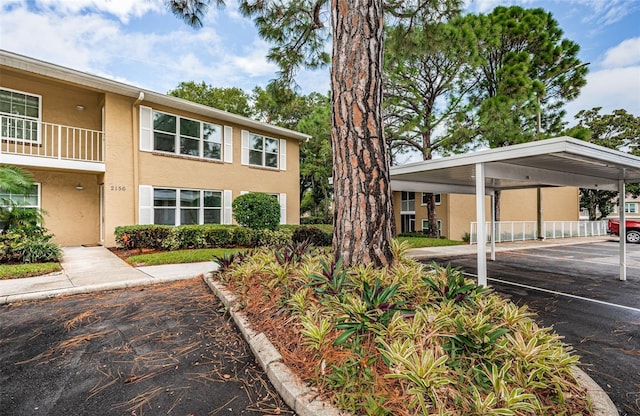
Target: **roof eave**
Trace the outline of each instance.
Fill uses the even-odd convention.
[[[95,75],[17,54],[0,49],[0,66],[5,66],[14,69],[39,75],[45,77],[59,80],[100,91],[108,92],[138,99],[140,92],[144,93],[144,101],[159,104],[228,122],[288,138],[296,139],[302,141],[310,138],[311,136],[288,129],[250,119],[242,116],[174,97],[130,85]]]

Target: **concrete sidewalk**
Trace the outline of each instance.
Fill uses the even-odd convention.
[[[210,262],[138,267],[132,267],[110,251],[103,247],[64,247],[63,252],[62,271],[54,274],[29,278],[0,280],[0,304],[10,303],[20,301],[43,299],[66,295],[147,285],[152,284],[195,277],[214,270],[216,265]]]

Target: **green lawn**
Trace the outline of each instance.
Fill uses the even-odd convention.
[[[212,249],[195,249],[168,251],[137,255],[132,256],[127,259],[129,263],[135,266],[148,265],[156,265],[169,264],[188,263],[210,261],[215,256],[222,256],[228,253],[236,253],[245,249],[211,248]]]
[[[447,246],[467,244],[465,242],[453,240],[422,237],[397,237],[396,239],[400,242],[406,241],[410,246],[411,248],[432,247]]]
[[[33,264],[1,265],[0,266],[0,280],[7,279],[21,278],[42,275],[62,270],[59,263],[35,263]]]

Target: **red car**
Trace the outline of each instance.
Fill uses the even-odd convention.
[[[629,243],[640,243],[640,219],[625,219],[626,233],[626,241]],[[609,234],[619,235],[619,220],[610,219],[607,226]]]

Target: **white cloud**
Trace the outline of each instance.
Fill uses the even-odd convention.
[[[31,3],[35,8],[55,13],[61,16],[70,16],[83,14],[90,10],[94,12],[110,14],[126,24],[132,17],[140,17],[151,11],[159,12],[166,9],[162,0],[139,0],[135,1],[127,0],[35,0]],[[26,0],[20,1],[10,1],[9,4],[19,4],[26,5]]]
[[[629,66],[640,63],[640,37],[635,37],[637,38],[626,39],[618,45],[608,50],[602,63],[603,67],[609,68]]]
[[[640,116],[640,66],[636,65],[623,68],[605,69],[591,73],[587,75],[587,85],[583,88],[579,97],[574,101],[564,106],[567,113],[567,120],[571,126],[575,124],[574,117],[577,112],[584,109],[590,109],[596,107],[602,107],[602,113],[610,113],[616,109],[626,109],[629,113]]]

